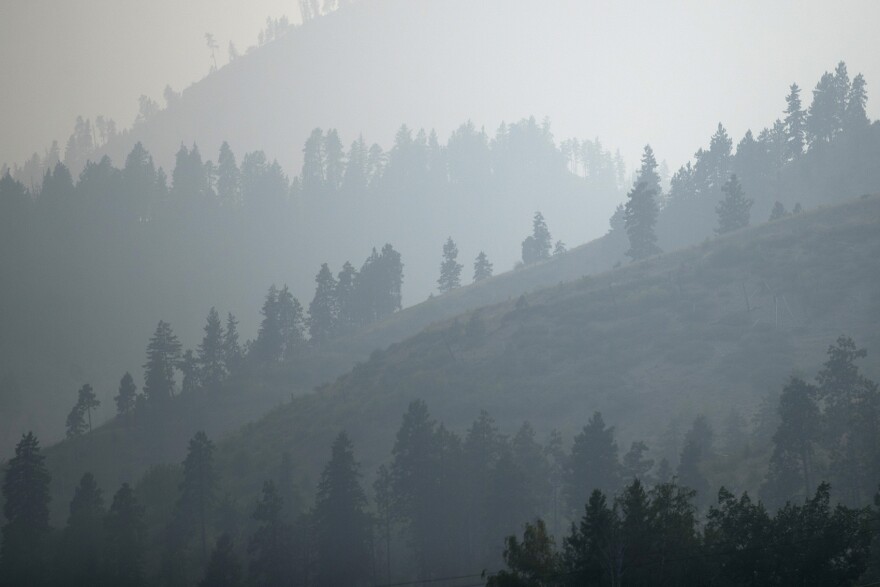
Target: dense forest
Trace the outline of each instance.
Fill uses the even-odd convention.
[[[649,144],[632,172],[600,140],[555,139],[548,120],[505,123],[491,133],[468,120],[442,142],[437,132],[400,127],[390,148],[355,138],[347,148],[336,129],[315,128],[302,146],[302,168],[291,175],[261,150],[237,155],[226,141],[209,160],[196,144],[179,146],[169,175],[139,141],[119,166],[107,156],[90,160],[117,132],[111,121],[80,119],[63,157],[56,144],[40,158],[0,174],[0,274],[11,276],[0,290],[0,453],[10,457],[3,465],[0,585],[399,586],[735,585],[864,584],[880,581],[880,370],[877,365],[880,262],[880,123],[867,118],[867,82],[841,62],[816,83],[809,102],[792,83],[778,121],[735,142],[721,123],[693,159],[671,174]],[[303,0],[299,5],[306,20],[336,7]]]

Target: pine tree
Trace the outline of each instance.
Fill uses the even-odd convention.
[[[105,568],[102,559],[104,546],[103,523],[105,514],[102,495],[92,474],[86,472],[81,479],[70,504],[67,525],[62,534],[60,547],[59,584],[73,586],[102,583],[101,579]]]
[[[290,527],[283,520],[283,502],[273,482],[268,481],[263,484],[261,499],[256,506],[253,517],[260,524],[253,534],[247,550],[251,556],[250,571],[254,584],[263,587],[286,586],[292,584],[294,573],[291,554],[292,546],[292,536]]]
[[[40,585],[45,575],[47,549],[50,530],[49,524],[50,476],[44,462],[45,458],[40,452],[39,442],[32,432],[22,436],[15,450],[15,455],[7,464],[2,488],[3,494],[3,512],[7,521],[2,530],[2,545],[0,549],[0,576],[6,585]]]
[[[137,587],[143,583],[144,552],[146,544],[146,528],[144,520],[144,508],[138,503],[133,491],[125,482],[116,493],[104,522],[106,542],[105,557],[107,568],[107,576],[110,584]]]
[[[132,413],[136,404],[137,388],[130,373],[126,372],[121,379],[119,384],[118,393],[114,398],[119,416],[125,416]]]
[[[522,260],[524,264],[529,264],[549,258],[552,246],[552,238],[542,214],[539,210],[533,217],[533,233],[522,242]]]
[[[808,111],[806,122],[806,132],[811,150],[820,145],[831,141],[836,134],[837,124],[836,115],[837,105],[834,76],[826,71],[821,78],[813,92],[813,99]]]
[[[281,337],[281,359],[288,360],[295,357],[305,344],[305,320],[302,307],[298,300],[294,297],[286,284],[278,293],[277,302],[277,316]]]
[[[384,580],[390,581],[392,574],[392,551],[391,544],[396,514],[393,491],[393,481],[390,470],[383,464],[378,468],[373,486],[376,509],[376,521],[385,559]]]
[[[577,512],[586,502],[591,491],[595,489],[611,494],[617,489],[619,476],[618,449],[614,437],[614,427],[606,427],[600,412],[595,412],[589,422],[575,438],[565,471],[566,483],[566,495],[570,511]]]
[[[85,433],[87,429],[83,407],[79,401],[77,401],[72,408],[67,417],[66,422],[66,437],[69,439],[78,437]]]
[[[324,135],[322,129],[317,128],[312,131],[305,144],[303,151],[303,165],[301,174],[302,180],[302,187],[305,194],[312,196],[320,194],[324,190],[325,174],[325,164],[323,150]]]
[[[357,279],[357,271],[350,262],[346,261],[341,270],[337,275],[336,286],[336,291],[333,293],[337,303],[337,330],[341,333],[346,333],[353,329],[357,322],[357,306],[355,298],[355,286]]]
[[[91,432],[92,428],[91,415],[91,411],[100,406],[100,402],[95,395],[91,385],[85,384],[79,389],[77,401],[68,416],[66,424],[67,428],[67,437],[72,438],[81,435],[87,430]]]
[[[792,377],[784,388],[780,397],[778,410],[780,418],[779,426],[773,437],[773,447],[767,481],[761,491],[771,503],[781,504],[792,499],[795,494],[803,490],[802,497],[808,499],[813,489],[814,453],[820,437],[820,413],[816,402],[818,391],[815,387],[796,377]]]
[[[649,450],[646,444],[640,440],[632,443],[630,449],[623,457],[621,471],[623,476],[627,483],[631,483],[634,480],[639,480],[646,484],[650,481],[649,474],[654,464],[654,460],[644,457]]]
[[[325,184],[328,190],[332,193],[338,192],[342,186],[343,178],[345,167],[343,146],[340,140],[336,129],[329,129],[324,138],[323,147],[323,151],[325,166]]]
[[[708,422],[704,416],[700,416],[695,419],[691,428],[685,436],[684,445],[680,456],[677,474],[678,481],[684,486],[695,491],[699,503],[706,504],[709,500],[710,485],[702,470],[712,451],[712,444],[713,434]]]
[[[493,264],[489,262],[486,254],[481,250],[474,262],[474,275],[473,280],[475,283],[492,277],[493,271]]]
[[[238,326],[238,322],[233,314],[229,311],[227,318],[223,341],[223,360],[227,373],[234,373],[240,366],[243,359],[243,352],[239,341]]]
[[[204,579],[199,583],[199,587],[238,587],[242,586],[241,573],[241,565],[235,552],[232,538],[227,534],[222,534],[217,541],[205,571]]]
[[[188,395],[194,393],[202,388],[201,371],[199,363],[192,349],[187,349],[178,361],[176,367],[182,372],[181,391],[181,395]]]
[[[313,299],[309,306],[309,332],[312,341],[319,344],[327,341],[332,337],[336,328],[337,317],[339,312],[338,308],[337,291],[338,285],[326,263],[323,263],[316,277],[316,291]]]
[[[567,252],[567,248],[564,242],[558,239],[554,246],[553,255],[556,256],[563,254]]]
[[[188,531],[195,530],[199,536],[201,559],[203,563],[207,562],[207,530],[215,501],[216,479],[213,463],[214,445],[201,430],[189,442],[188,453],[183,463],[183,480],[180,487],[181,494],[176,505],[176,517]]]
[[[722,188],[723,197],[716,208],[719,225],[716,230],[716,234],[723,234],[749,226],[750,212],[753,201],[745,197],[742,187],[736,175],[732,174],[727,182]]]
[[[359,481],[360,473],[353,455],[353,444],[344,432],[339,434],[332,445],[331,458],[325,467],[318,486],[313,517],[315,522],[316,534],[315,545],[317,562],[316,567],[317,585],[356,585],[365,583],[365,578],[369,576],[371,562],[369,521],[365,509],[367,500]]]
[[[283,350],[283,340],[279,310],[278,297],[279,291],[273,283],[267,293],[261,312],[263,316],[254,345],[253,352],[259,360],[266,362],[274,362],[281,358]]]
[[[440,267],[440,276],[437,282],[440,293],[446,293],[461,286],[460,277],[463,266],[457,262],[458,249],[453,240],[449,237],[443,247],[443,260]]]
[[[198,355],[197,360],[200,382],[207,390],[212,391],[216,389],[227,375],[226,366],[224,358],[224,332],[220,317],[216,310],[213,306],[209,311],[204,329],[203,339],[198,348]]]
[[[221,204],[226,206],[237,205],[241,203],[241,175],[236,162],[235,156],[227,142],[224,141],[221,146],[218,157],[217,176],[217,194]]]
[[[656,243],[655,227],[659,211],[657,203],[660,194],[659,189],[659,177],[656,172],[657,165],[650,145],[646,145],[642,159],[642,165],[636,180],[636,184],[628,194],[628,200],[624,208],[624,220],[625,228],[629,237],[630,247],[626,254],[635,261],[643,259],[661,252]]]
[[[797,84],[790,85],[790,92],[786,99],[787,107],[785,111],[786,116],[784,121],[787,150],[789,159],[796,159],[803,153],[805,142],[805,132],[806,114],[802,108],[800,96],[800,89]]]
[[[571,535],[563,540],[562,569],[568,579],[568,585],[596,585],[609,583],[609,579],[619,567],[616,557],[620,547],[615,540],[618,520],[616,512],[609,507],[605,496],[599,489],[593,489],[587,502],[582,506],[584,513],[577,526],[572,525]]]
[[[180,358],[181,346],[168,323],[160,321],[147,347],[147,361],[144,365],[145,373],[144,382],[144,392],[146,399],[155,405],[165,405],[174,393],[174,370]]]
[[[867,95],[865,77],[860,73],[853,79],[846,102],[846,108],[844,116],[844,128],[849,131],[858,130],[868,127],[870,123],[866,111]]]

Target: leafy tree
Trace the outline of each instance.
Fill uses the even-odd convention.
[[[784,206],[780,201],[776,201],[771,211],[769,219],[770,222],[776,221],[781,219],[789,215]]]
[[[750,217],[750,209],[754,201],[746,198],[736,174],[732,174],[728,180],[722,188],[723,197],[716,208],[719,225],[716,230],[716,234],[724,234],[748,226]]]
[[[786,99],[787,107],[785,111],[786,116],[784,122],[788,157],[792,159],[796,159],[803,153],[805,144],[805,132],[806,114],[802,108],[800,96],[800,89],[797,84],[790,85],[790,92]]]
[[[204,577],[199,584],[200,587],[238,587],[242,585],[241,572],[241,565],[235,552],[232,538],[227,534],[222,534],[218,539],[207,566]]]
[[[117,414],[120,416],[130,415],[133,411],[136,403],[137,389],[132,377],[127,371],[120,381],[118,393],[114,398],[117,408]]]
[[[100,584],[104,568],[102,557],[104,548],[103,523],[105,514],[102,496],[92,473],[85,473],[81,479],[70,504],[68,521],[61,538],[58,583],[64,585]]]
[[[656,172],[657,165],[651,146],[646,144],[642,158],[642,164],[635,185],[628,195],[628,199],[624,208],[624,221],[630,244],[630,248],[626,254],[635,261],[649,257],[660,252],[655,231],[655,227],[659,211],[657,201],[660,195],[659,186],[659,177]]]
[[[821,424],[819,409],[816,402],[818,391],[815,387],[796,377],[792,377],[784,388],[779,401],[780,424],[773,438],[774,449],[771,457],[768,478],[763,491],[774,503],[781,504],[790,499],[802,489],[802,495],[806,500],[811,493],[814,473],[814,457],[816,446],[820,440]]]
[[[216,474],[214,470],[213,458],[214,446],[205,433],[200,431],[190,440],[187,455],[183,463],[183,478],[180,488],[181,493],[176,506],[176,515],[182,526],[190,531],[196,530],[200,541],[201,554],[203,565],[207,560],[207,527],[215,504]]]
[[[316,568],[316,585],[363,585],[370,572],[371,558],[370,545],[370,525],[365,509],[367,499],[359,482],[360,472],[353,455],[353,446],[348,436],[343,432],[338,435],[332,445],[331,458],[324,469],[318,486],[313,517],[316,530],[315,546],[317,559]]]
[[[137,587],[143,583],[144,550],[146,545],[146,528],[144,520],[144,509],[138,502],[130,486],[125,482],[116,493],[104,521],[106,542],[105,557],[107,568],[107,576],[110,584]]]
[[[174,395],[174,369],[180,358],[181,345],[168,323],[160,321],[153,336],[150,340],[147,349],[147,361],[144,366],[145,376],[144,393],[147,399],[156,405],[164,405]]]
[[[617,489],[619,474],[618,449],[614,437],[614,427],[607,427],[600,412],[595,412],[581,432],[576,435],[566,467],[566,494],[570,511],[578,511],[587,500],[592,490],[597,489],[611,494]]]
[[[474,275],[473,280],[475,283],[491,277],[493,274],[493,264],[489,262],[486,254],[481,250],[474,262]]]
[[[43,583],[49,534],[50,475],[44,463],[45,458],[40,452],[39,441],[30,431],[22,437],[15,450],[15,456],[7,463],[3,485],[3,510],[6,521],[2,531],[2,545],[0,549],[0,576],[7,585],[39,585]]]
[[[522,260],[524,264],[529,264],[549,258],[552,246],[552,238],[542,214],[538,210],[533,217],[533,231],[531,236],[526,238],[522,244]]]
[[[509,536],[505,542],[504,559],[508,568],[490,576],[486,583],[488,587],[549,587],[558,584],[560,560],[555,552],[553,539],[548,533],[544,521],[538,518],[534,523],[525,524],[522,543],[514,536]]]
[[[440,293],[446,293],[460,286],[461,282],[460,277],[463,266],[457,262],[458,253],[458,249],[453,240],[449,237],[443,247],[443,260],[440,267],[440,276],[437,281]]]
[[[224,332],[220,317],[216,310],[213,306],[209,311],[204,329],[204,336],[198,348],[198,355],[197,360],[201,383],[207,390],[215,390],[227,375],[226,364],[224,357]]]
[[[326,263],[323,263],[315,279],[317,285],[315,295],[309,306],[309,332],[312,341],[316,343],[325,342],[331,338],[335,331],[337,317],[339,312],[338,308],[337,291],[338,285]]]

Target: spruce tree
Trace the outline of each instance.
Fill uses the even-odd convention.
[[[313,517],[316,530],[315,548],[316,552],[316,584],[325,586],[365,584],[365,579],[369,576],[371,561],[369,520],[365,510],[367,500],[360,483],[359,469],[353,455],[353,444],[343,431],[333,442],[330,460],[324,468],[317,490]]]
[[[124,483],[116,493],[104,522],[106,540],[105,559],[109,584],[138,587],[142,584],[146,542],[146,527],[144,519],[144,509],[138,502],[129,484]]]
[[[790,159],[796,159],[803,153],[805,142],[805,130],[806,114],[802,108],[800,96],[800,89],[797,84],[790,85],[790,92],[786,99],[787,106],[784,119],[787,151],[787,154]]]
[[[215,501],[216,479],[213,462],[214,445],[202,430],[190,440],[187,455],[183,463],[183,478],[180,488],[181,493],[176,506],[176,516],[183,528],[197,533],[200,545],[201,560],[204,564],[207,560],[207,534],[209,521],[212,516]]]
[[[81,479],[70,504],[67,525],[62,534],[60,548],[58,584],[75,586],[102,583],[102,576],[105,569],[103,562],[104,539],[103,534],[104,509],[103,498],[92,473],[85,473]]]
[[[121,379],[119,385],[118,392],[114,399],[117,409],[117,415],[124,416],[131,414],[134,410],[136,402],[137,390],[136,386],[130,373],[126,372]]]
[[[165,405],[174,393],[174,370],[180,358],[181,346],[168,323],[160,321],[153,336],[150,340],[147,349],[147,361],[144,365],[145,372],[144,381],[144,394],[149,401],[155,405]]]
[[[453,240],[449,237],[443,247],[443,260],[440,267],[440,276],[437,281],[440,293],[446,293],[461,286],[460,277],[463,266],[457,262],[458,249]]]
[[[263,316],[253,348],[253,352],[258,359],[265,362],[274,362],[281,358],[283,350],[283,338],[279,310],[278,297],[279,291],[273,283],[268,291],[261,310]]]
[[[204,329],[204,336],[198,347],[197,363],[200,374],[199,378],[201,383],[207,390],[212,391],[217,388],[226,376],[226,366],[224,358],[224,332],[220,317],[216,310],[213,306],[209,311]]]
[[[630,242],[630,248],[625,254],[635,261],[643,259],[661,252],[657,244],[655,228],[659,211],[657,201],[660,195],[659,188],[659,177],[656,172],[657,164],[650,145],[646,145],[642,159],[642,165],[636,180],[636,184],[629,193],[624,209],[624,223]]]
[[[481,250],[474,262],[474,275],[473,280],[475,283],[493,276],[493,264],[489,262],[486,254]]]
[[[282,360],[288,360],[297,355],[305,344],[305,320],[301,303],[292,295],[286,283],[278,293],[277,300],[277,316],[281,339],[281,356]]]
[[[49,534],[50,475],[44,463],[45,457],[41,454],[38,439],[30,432],[22,436],[15,450],[15,456],[7,463],[3,483],[3,510],[6,521],[2,531],[2,545],[0,549],[0,576],[6,585],[41,585],[45,576]]]
[[[309,333],[312,341],[319,344],[327,341],[332,337],[336,328],[336,322],[339,311],[338,306],[337,293],[338,285],[326,263],[323,263],[316,277],[316,290],[315,295],[309,306]]]
[[[716,234],[723,234],[749,226],[750,212],[753,201],[745,197],[742,187],[736,175],[732,174],[727,182],[722,188],[723,196],[716,208],[719,226],[716,230]]]
[[[552,238],[542,214],[539,210],[534,214],[533,221],[533,233],[522,242],[522,261],[526,265],[549,258],[552,247]]]

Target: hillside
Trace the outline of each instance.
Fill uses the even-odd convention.
[[[282,451],[291,452],[303,478],[314,480],[322,462],[323,449],[341,429],[351,434],[364,470],[369,477],[388,455],[403,411],[412,399],[426,399],[433,416],[455,431],[463,431],[483,408],[495,417],[503,432],[510,433],[524,420],[529,420],[542,435],[556,428],[569,440],[595,410],[602,410],[607,422],[617,427],[620,446],[641,438],[664,453],[661,439],[672,424],[684,428],[694,416],[703,412],[717,425],[734,408],[750,416],[767,396],[774,398],[792,372],[811,377],[823,360],[826,348],[843,332],[870,351],[863,368],[869,377],[880,375],[880,332],[876,329],[880,303],[880,197],[875,196],[752,228],[690,248],[566,284],[551,287],[438,324],[374,356],[318,393],[294,400],[220,443],[226,481],[239,494],[252,494],[271,473]],[[742,478],[716,480],[754,488],[764,475],[761,462]]]
[[[276,466],[281,452],[290,451],[306,488],[316,476],[326,447],[339,430],[349,431],[368,476],[388,454],[401,415],[411,399],[425,398],[434,416],[455,430],[463,430],[482,408],[488,410],[506,433],[527,418],[542,435],[556,428],[568,439],[596,409],[618,428],[621,446],[642,438],[661,451],[670,449],[659,441],[670,428],[683,428],[699,412],[718,423],[733,408],[749,416],[768,395],[773,396],[791,372],[814,373],[831,341],[844,332],[872,351],[864,368],[870,377],[879,373],[876,316],[880,315],[880,197],[871,197],[758,226],[690,248],[565,283],[560,282],[603,268],[596,250],[612,242],[606,238],[540,265],[503,275],[411,308],[347,341],[339,341],[306,360],[309,375],[278,371],[230,384],[226,399],[187,400],[201,405],[181,406],[179,419],[161,430],[125,429],[119,422],[47,451],[57,497],[68,495],[82,470],[91,469],[107,487],[137,478],[150,463],[180,461],[190,432],[204,427],[220,444],[224,483],[239,495],[251,495]],[[370,349],[405,337],[433,321],[437,321],[409,339],[379,351],[328,386],[285,403],[265,417],[224,438],[223,432],[270,404],[252,401],[261,394],[274,402],[363,358]],[[741,483],[756,483],[762,474],[759,468]]]
[[[173,414],[162,422],[159,431],[149,425],[112,420],[86,436],[61,442],[49,448],[47,454],[52,471],[57,511],[62,511],[65,498],[79,478],[83,468],[91,470],[108,486],[138,479],[150,465],[180,461],[185,453],[186,442],[197,430],[206,430],[211,437],[220,438],[235,431],[248,422],[255,421],[294,396],[309,394],[317,386],[330,383],[360,362],[367,361],[372,353],[413,336],[430,325],[482,307],[505,302],[532,291],[605,271],[622,259],[626,241],[623,234],[611,233],[605,236],[541,263],[502,273],[477,284],[469,285],[405,309],[380,322],[347,336],[333,340],[317,348],[311,347],[295,362],[257,371],[248,371],[227,382],[219,393],[208,397],[201,395],[176,397]]]

